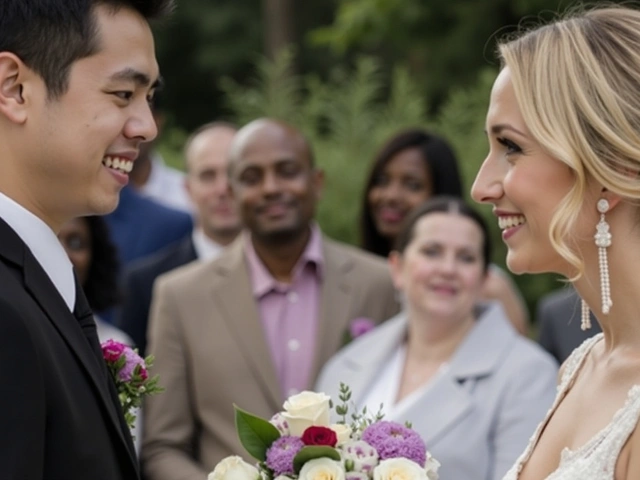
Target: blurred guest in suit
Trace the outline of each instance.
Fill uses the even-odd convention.
[[[594,315],[590,312],[592,328],[585,330],[580,329],[581,317],[580,299],[573,287],[568,285],[567,287],[550,293],[542,297],[538,303],[536,317],[538,328],[538,343],[562,364],[575,348],[581,345],[585,340],[602,331],[598,322]]]
[[[221,122],[213,122],[202,126],[192,133],[185,145],[184,154],[187,173],[185,186],[194,208],[194,217],[195,227],[192,232],[181,240],[148,257],[132,263],[124,274],[123,287],[125,298],[116,324],[131,336],[139,350],[144,353],[147,345],[147,329],[153,284],[156,278],[162,274],[197,259],[206,260],[217,257],[223,248],[236,237],[240,229],[240,220],[230,193],[227,175],[229,146],[236,132],[234,125]]]
[[[311,147],[302,134],[293,127],[275,120],[261,119],[246,125],[235,136],[231,149],[229,172],[232,191],[246,229],[217,259],[203,263],[193,263],[161,276],[155,284],[149,330],[149,350],[156,358],[154,373],[160,374],[166,390],[163,394],[147,399],[142,454],[143,469],[148,480],[202,480],[222,458],[231,454],[246,455],[235,431],[233,403],[257,415],[269,417],[280,410],[286,396],[313,386],[316,376],[325,361],[338,350],[350,322],[361,316],[379,322],[397,312],[398,308],[387,266],[378,257],[328,239],[313,220],[323,184],[323,175],[315,164]]]
[[[167,246],[179,241],[191,233],[193,222],[190,214],[164,206],[149,198],[143,196],[137,192],[131,186],[127,186],[122,189],[120,196],[120,201],[116,210],[104,217],[109,227],[111,236],[117,248],[119,261],[125,267],[135,260],[152,254]]]
[[[422,129],[408,129],[400,132],[389,139],[381,148],[373,161],[370,173],[366,181],[363,195],[360,220],[361,244],[365,250],[387,257],[393,246],[404,220],[411,210],[435,195],[450,195],[459,198],[463,198],[463,187],[456,156],[452,148],[445,139]],[[501,302],[509,318],[520,333],[527,335],[529,324],[528,312],[523,299],[515,284],[505,271],[491,264],[483,289],[483,298],[488,299],[495,299]]]
[[[331,359],[321,373],[316,389],[337,398],[341,381],[351,386],[353,403],[375,413],[382,404],[386,419],[410,423],[423,438],[432,454],[442,465],[438,474],[442,480],[499,480],[523,450],[532,432],[552,403],[556,389],[557,364],[554,359],[533,342],[517,334],[498,302],[479,304],[489,267],[490,237],[482,217],[461,200],[453,197],[436,197],[411,212],[400,232],[389,260],[395,286],[403,294],[404,311],[367,334],[361,336]]]

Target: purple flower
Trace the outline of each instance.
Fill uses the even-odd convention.
[[[362,317],[358,317],[351,321],[349,328],[349,332],[352,339],[357,338],[367,333],[375,328],[375,323],[370,318]]]
[[[121,370],[117,373],[121,381],[130,381],[132,378],[134,370],[137,365],[140,365],[140,374],[143,380],[147,378],[146,365],[144,361],[134,350],[129,347],[125,346],[123,353],[125,357],[125,363]]]
[[[380,421],[369,426],[365,429],[362,435],[362,440],[365,441],[377,450],[380,460],[399,457],[406,458],[415,462],[419,465],[425,465],[426,459],[426,447],[424,442],[420,436],[414,431],[398,423],[386,421]]]
[[[293,460],[297,453],[304,447],[304,443],[300,437],[292,436],[282,436],[273,443],[266,452],[266,464],[274,472],[275,476],[284,475],[294,475],[294,471]]]

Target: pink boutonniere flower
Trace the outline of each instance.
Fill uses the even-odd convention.
[[[158,384],[158,375],[149,378],[148,369],[153,365],[153,356],[149,356],[144,359],[138,355],[137,350],[114,340],[109,340],[101,344],[103,356],[116,387],[126,422],[131,430],[134,426],[136,418],[135,409],[141,406],[144,396],[160,393],[163,389]]]

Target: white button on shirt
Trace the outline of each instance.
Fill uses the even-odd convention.
[[[294,291],[290,291],[287,295],[287,297],[290,303],[295,303],[297,302],[299,298],[298,294]]]
[[[296,339],[290,339],[288,342],[288,347],[290,351],[294,352],[299,350],[300,346],[300,341],[299,341]]]
[[[44,221],[4,194],[0,193],[0,216],[18,235],[27,246],[61,295],[70,310],[74,311],[76,291],[72,264],[66,252],[53,231]]]

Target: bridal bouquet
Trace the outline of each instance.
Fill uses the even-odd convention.
[[[284,410],[267,421],[235,407],[236,428],[242,445],[257,462],[255,466],[244,461],[238,455],[224,458],[208,476],[208,480],[431,480],[437,480],[439,463],[431,456],[420,436],[407,425],[382,420],[382,413],[368,414],[365,410],[348,415],[349,409],[350,392],[348,387],[341,385],[339,398],[342,403],[334,408],[340,419],[336,424],[330,424],[331,398],[325,394],[305,391],[289,398],[284,404]]]
[[[113,340],[109,340],[101,344],[102,353],[110,373],[115,383],[119,398],[127,425],[132,429],[135,424],[137,410],[142,404],[143,396],[159,393],[164,390],[158,384],[158,376],[149,377],[148,370],[153,365],[153,356],[149,356],[144,359],[138,355],[137,351],[122,343]]]

